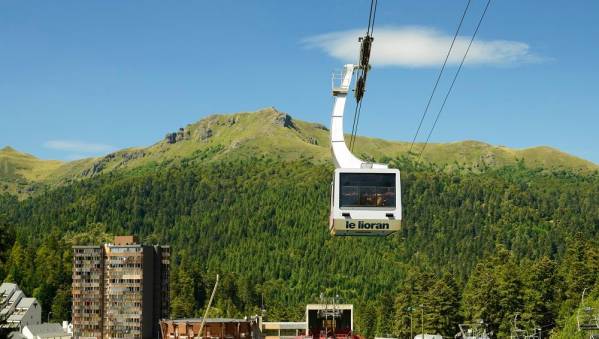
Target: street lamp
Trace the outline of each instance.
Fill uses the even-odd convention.
[[[410,339],[413,339],[413,323],[412,314],[413,310],[414,310],[412,306],[411,306],[407,308],[407,310],[410,314]]]
[[[424,339],[424,309],[423,304],[418,305],[420,306],[422,314],[421,319],[421,326],[422,330],[421,334],[421,339]]]

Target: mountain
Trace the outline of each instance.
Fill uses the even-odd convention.
[[[44,161],[4,148],[3,181],[32,189],[20,195],[0,194],[0,280],[12,281],[40,301],[44,318],[69,319],[73,244],[98,244],[118,234],[135,234],[146,243],[171,245],[171,317],[193,317],[203,313],[217,273],[223,277],[210,316],[239,317],[260,312],[260,305],[265,304],[269,320],[300,320],[304,304],[317,301],[320,294],[338,295],[356,307],[356,331],[368,338],[385,335],[405,338],[411,332],[410,313],[418,304],[414,327],[451,338],[460,322],[483,320],[498,338],[508,337],[518,313],[519,327],[564,330],[565,337],[583,290],[596,298],[599,288],[599,174],[592,164],[548,148],[517,151],[473,142],[432,145],[426,163],[406,154],[408,144],[365,138],[358,140],[358,151],[402,169],[402,230],[387,238],[331,237],[327,231],[331,169],[326,129],[320,125],[299,121],[270,108],[258,112],[211,116],[170,134],[150,147],[125,149],[100,158],[61,163]]]
[[[296,119],[271,107],[254,112],[247,112],[228,115],[213,115],[168,134],[160,141],[148,147],[129,148],[117,151],[100,158],[91,158],[68,162],[38,159],[28,154],[20,153],[9,147],[0,150],[0,191],[6,191],[24,197],[43,187],[60,185],[84,178],[116,170],[137,171],[184,162],[202,162],[264,155],[275,156],[288,160],[304,158],[316,162],[330,162],[329,131],[325,126]],[[421,160],[443,167],[462,167],[477,170],[513,165],[522,160],[527,167],[552,170],[565,169],[587,172],[599,170],[599,165],[549,147],[535,147],[518,150],[474,141],[465,141],[443,144],[429,144]],[[410,144],[406,142],[397,142],[365,137],[357,137],[355,153],[364,158],[382,161],[408,154]],[[422,144],[416,144],[414,150],[421,150]]]

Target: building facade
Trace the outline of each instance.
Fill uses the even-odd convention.
[[[72,313],[74,338],[129,338],[134,339],[157,338],[160,332],[159,320],[168,316],[169,302],[169,284],[168,277],[170,262],[170,248],[166,246],[150,246],[138,244],[135,238],[131,236],[115,237],[114,243],[98,246],[75,246],[73,260],[73,302]]]
[[[103,304],[104,282],[103,278],[104,272],[104,251],[102,246],[78,246],[74,248],[73,263],[72,286],[72,320],[73,324],[77,324],[77,335],[81,338],[101,338],[103,325]]]
[[[202,329],[202,335],[200,335],[200,329],[203,318],[195,318],[191,319],[160,320],[161,334],[160,338],[167,339],[191,339],[202,338],[225,339],[260,339],[261,335],[255,319],[239,319],[217,318],[207,318],[204,322],[204,326]]]

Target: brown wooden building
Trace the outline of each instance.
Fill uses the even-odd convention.
[[[202,318],[192,318],[194,319],[160,320],[161,339],[192,339],[196,338],[227,339],[249,339],[251,338],[258,339],[259,330],[255,321],[242,319],[214,318],[207,318],[204,324],[201,337],[199,334]]]

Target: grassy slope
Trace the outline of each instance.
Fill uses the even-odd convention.
[[[33,181],[40,181],[46,178],[52,171],[61,166],[62,162],[51,160],[48,161],[39,159],[29,154],[19,152],[10,147],[5,147],[0,150],[0,174],[2,178],[11,179],[16,179],[21,178]]]
[[[10,148],[0,149],[0,190],[26,195],[33,189],[46,185],[55,185],[118,169],[135,170],[151,170],[157,165],[165,165],[170,162],[218,160],[227,157],[265,154],[278,155],[285,159],[295,159],[303,156],[318,161],[330,161],[329,131],[323,125],[296,120],[271,107],[255,112],[248,112],[229,115],[213,115],[187,126],[179,131],[175,143],[168,143],[165,139],[146,148],[130,148],[121,150],[101,158],[84,159],[65,163],[58,161],[41,160],[27,154],[20,153]],[[429,144],[422,160],[440,165],[459,166],[478,168],[486,166],[497,167],[516,163],[520,159],[524,159],[526,166],[553,169],[572,169],[585,172],[599,170],[598,165],[548,147],[536,147],[519,150],[472,141],[465,141],[443,144]],[[368,156],[378,159],[385,157],[394,157],[408,154],[409,143],[363,137],[359,137],[356,143],[355,153],[362,156]],[[422,145],[416,144],[413,150],[420,151]]]
[[[30,191],[36,189],[32,183],[39,183],[45,181],[51,174],[54,171],[62,165],[62,162],[51,160],[41,160],[29,154],[19,152],[9,147],[5,147],[0,150],[0,192],[7,192],[21,196],[27,195]]]

